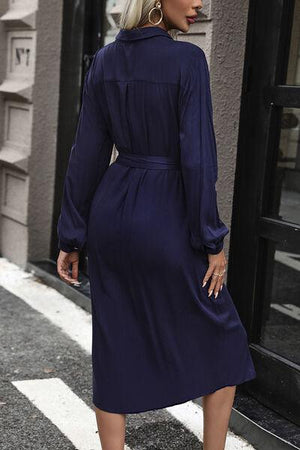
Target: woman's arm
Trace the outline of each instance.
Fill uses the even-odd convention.
[[[208,67],[205,55],[201,48],[193,46],[189,67],[187,67],[183,74],[179,99],[180,133],[181,164],[190,232],[190,241],[193,248],[203,250],[210,254],[218,254],[223,248],[224,237],[230,231],[220,219],[217,204],[217,195],[215,187],[218,175],[216,143],[213,122],[213,114],[210,87],[210,79]]]
[[[61,210],[57,225],[57,232],[59,240],[58,248],[66,252],[80,251],[86,243],[87,237],[87,222],[91,203],[95,190],[109,165],[112,152],[113,142],[109,133],[103,109],[103,102],[102,84],[100,80],[99,56],[99,49],[94,55],[93,60],[84,80],[83,97],[75,138],[70,153],[67,171],[65,177]]]

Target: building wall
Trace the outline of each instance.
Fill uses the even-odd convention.
[[[7,48],[7,44],[6,33],[4,24],[0,20],[0,59],[2,62],[6,62]],[[0,149],[3,145],[4,125],[4,102],[0,92]],[[2,174],[1,161],[0,164],[0,255],[1,253],[1,247],[2,225],[2,219],[1,210],[3,190],[2,183]],[[7,11],[8,7],[8,0],[2,0],[0,3],[0,17]],[[6,68],[6,64],[1,63],[0,66],[0,82],[5,79]]]
[[[1,255],[24,267],[28,259],[48,256],[50,245],[55,167],[60,58],[61,25],[62,21],[62,2],[58,0],[38,3],[38,0],[0,0],[0,33],[1,41],[0,48],[3,64],[0,69],[0,184],[1,188],[0,229],[0,249]]]
[[[30,173],[30,182],[28,212],[30,226],[28,259],[33,260],[48,257],[50,250],[54,196],[55,168],[57,145],[58,111],[59,105],[61,42],[63,7],[63,2],[59,0],[51,0],[51,2],[40,1],[39,12],[37,18],[37,25],[38,35],[36,51],[36,75],[33,93],[34,108],[32,134],[32,154],[29,167]]]
[[[241,0],[237,9],[234,0],[227,1],[226,5],[218,0],[212,0],[204,4],[202,21],[191,25],[188,34],[179,33],[177,38],[181,40],[187,40],[201,47],[205,52],[209,65],[214,117],[215,132],[217,144],[219,176],[216,186],[218,197],[219,214],[230,230],[236,163],[240,105],[246,36],[247,19],[249,0]],[[225,252],[229,250],[230,234],[225,237]]]
[[[240,0],[237,9],[235,0],[230,0],[225,3],[217,0],[211,0],[211,12],[213,25],[210,40],[210,59],[212,92],[214,107],[215,128],[218,150],[219,178],[217,186],[218,190],[218,197],[223,220],[230,228],[235,176],[237,151],[242,83],[246,43],[247,21],[249,5],[249,0]],[[225,247],[229,248],[230,235],[225,240]]]

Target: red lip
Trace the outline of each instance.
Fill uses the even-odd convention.
[[[190,16],[192,17],[187,17],[187,20],[189,24],[196,22],[195,21],[194,17],[197,17],[195,16]]]

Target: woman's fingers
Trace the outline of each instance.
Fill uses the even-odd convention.
[[[67,252],[60,251],[57,261],[57,271],[61,279],[65,282],[70,285],[78,286],[81,284],[78,280],[79,255],[79,253],[77,252],[65,253]]]
[[[221,285],[224,279],[224,269],[220,268],[222,267],[220,266],[216,268],[216,273],[218,273],[220,274],[215,276],[216,280],[217,280],[214,288],[214,293],[216,299],[218,295],[221,287]]]
[[[72,276],[73,280],[77,281],[76,282],[76,283],[80,283],[78,281],[78,274],[79,260],[75,260],[72,264]]]
[[[71,284],[73,280],[72,281],[72,277],[69,274],[69,264],[64,263],[66,262],[60,262],[62,263],[58,263],[58,268],[57,270],[59,275],[62,280],[68,284]]]
[[[213,293],[216,299],[224,282],[224,276],[226,269],[226,265],[227,263],[223,249],[219,254],[215,255],[209,255],[209,266],[203,280],[203,288],[207,282],[211,279],[210,284],[208,290],[208,295],[210,298]]]
[[[219,276],[218,275],[218,266],[214,266],[214,272],[212,273],[211,282],[208,291],[208,296],[210,297],[213,293],[213,291],[216,298],[216,293],[218,292],[218,288],[217,290]]]

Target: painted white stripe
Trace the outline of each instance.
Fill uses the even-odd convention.
[[[4,288],[24,301],[31,307],[41,313],[55,325],[59,327],[64,332],[73,340],[79,344],[83,350],[89,354],[91,353],[92,339],[91,315],[54,289],[43,284],[32,273],[26,272],[16,265],[8,261],[4,258],[0,258],[0,285]]]
[[[280,312],[293,318],[297,320],[300,320],[300,309],[298,306],[291,304],[282,304],[282,305],[274,303],[271,303],[271,307],[272,307]]]
[[[85,350],[89,353],[91,352],[91,318],[90,314],[86,312],[52,288],[43,284],[35,278],[33,274],[25,272],[18,266],[9,262],[4,258],[0,258],[0,283],[4,288],[25,301],[29,305],[47,317],[50,321],[56,325]],[[189,429],[202,441],[203,435],[202,426],[202,408],[190,401],[181,405],[177,405],[166,409],[178,420]],[[239,447],[228,447],[228,449],[234,448],[252,450],[252,446],[241,447],[241,443],[246,442],[228,430],[227,447],[233,441],[237,440],[239,443]]]
[[[202,407],[193,402],[189,401],[180,405],[176,405],[169,407],[165,408],[170,414],[178,420],[202,442],[203,442],[203,411]]]
[[[189,401],[183,404],[165,408],[171,415],[179,421],[203,443],[203,410],[201,406],[196,404],[191,401]],[[227,433],[225,448],[227,450],[255,450],[253,446],[249,444],[246,440],[236,435],[229,430]]]
[[[72,391],[60,378],[53,378],[51,379],[42,379],[14,381],[11,383],[34,404],[73,444],[77,450],[97,450],[101,449],[101,445],[97,429],[96,417],[94,411],[90,408],[77,396]],[[128,446],[125,446],[126,450],[130,450]]]

